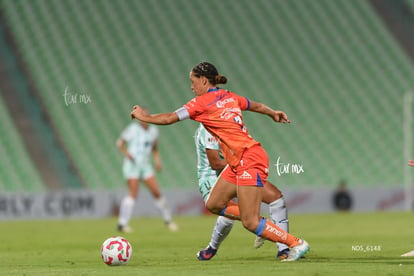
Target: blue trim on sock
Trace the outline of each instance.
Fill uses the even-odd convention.
[[[254,233],[259,236],[261,236],[265,228],[266,223],[266,219],[265,218],[261,218],[259,224],[259,226],[255,229]]]
[[[219,215],[222,216],[226,215],[225,214],[225,212],[227,208],[226,206],[220,213]]]

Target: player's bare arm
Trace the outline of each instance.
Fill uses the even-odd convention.
[[[147,114],[144,109],[137,105],[136,104],[130,114],[131,115],[131,119],[135,119],[148,123],[160,125],[167,125],[175,123],[179,121],[178,114],[177,116],[176,112],[167,113],[151,114]]]
[[[274,110],[262,103],[255,102],[250,100],[250,106],[249,110],[255,112],[261,113],[262,114],[267,115],[272,118],[275,122],[286,123],[290,123],[290,121],[287,116],[283,111],[278,111]]]
[[[206,154],[209,161],[209,163],[212,169],[217,171],[218,170],[222,170],[227,164],[227,162],[223,159],[220,158],[219,150],[211,149],[206,149]]]
[[[118,139],[117,142],[117,146],[121,153],[126,157],[133,162],[134,162],[134,158],[133,157],[128,151],[126,145],[126,141],[122,139]]]
[[[154,166],[156,170],[157,171],[161,171],[162,165],[161,160],[161,156],[158,149],[158,143],[159,142],[155,141],[153,146],[152,149],[152,153],[154,162]]]

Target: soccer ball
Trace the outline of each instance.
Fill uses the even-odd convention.
[[[131,245],[128,240],[122,237],[118,236],[113,236],[104,241],[101,247],[101,255],[103,262],[107,264],[112,266],[125,265],[128,263],[131,258],[132,254],[132,249]]]

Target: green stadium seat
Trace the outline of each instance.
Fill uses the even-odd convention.
[[[0,138],[0,156],[2,156],[2,163],[0,167],[0,193],[9,192],[21,192],[30,193],[42,191],[45,189],[44,184],[33,163],[25,149],[23,142],[20,137],[20,135],[15,128],[12,119],[9,115],[2,99],[0,97],[0,124],[2,127]]]

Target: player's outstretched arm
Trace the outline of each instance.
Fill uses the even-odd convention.
[[[252,101],[250,101],[250,106],[249,110],[252,111],[267,115],[272,118],[275,122],[286,123],[290,123],[290,121],[287,116],[283,111],[276,111],[265,105],[265,104]]]
[[[167,125],[175,123],[179,121],[179,120],[178,116],[176,112],[167,113],[151,114],[147,114],[140,106],[136,105],[135,105],[130,113],[131,119],[135,119],[148,123],[160,125]]]
[[[414,160],[409,160],[408,165],[410,166],[414,166]]]

